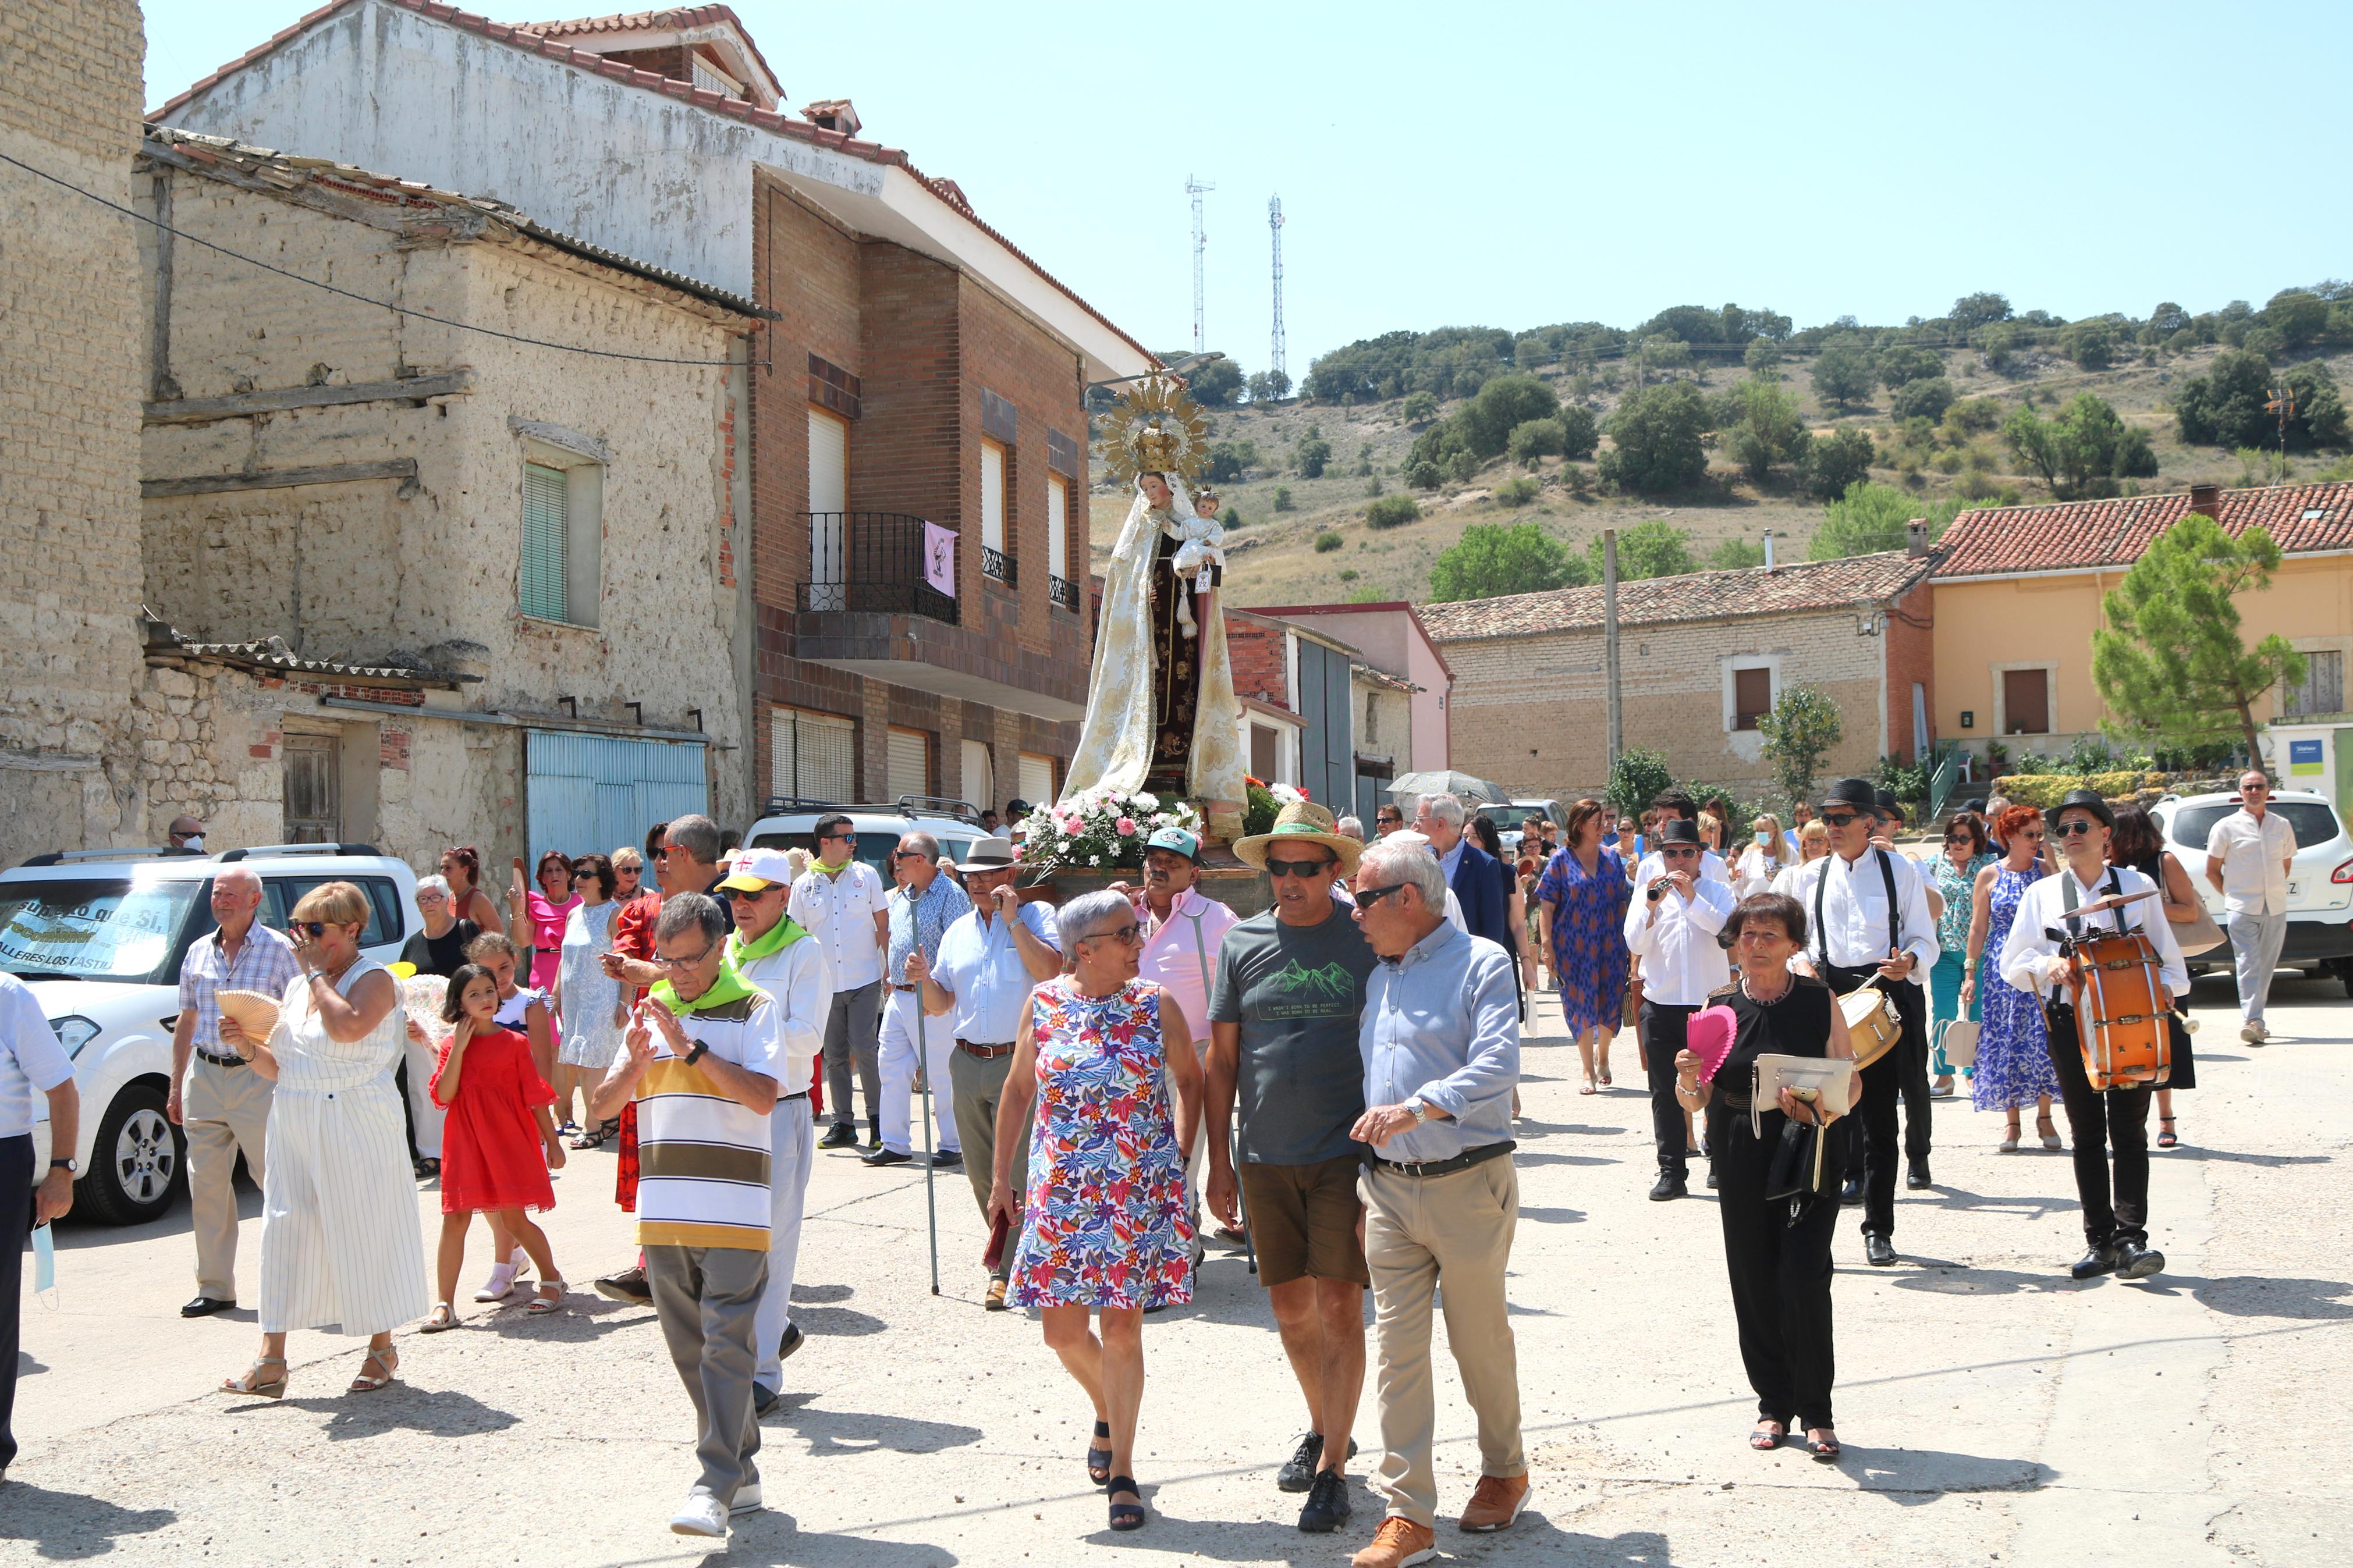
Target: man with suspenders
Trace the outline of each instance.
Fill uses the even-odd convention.
[[[1902,1024],[1898,1044],[1861,1073],[1862,1095],[1857,1109],[1864,1143],[1862,1229],[1868,1263],[1892,1266],[1898,1095],[1916,1078],[1923,1092],[1907,1100],[1905,1143],[1908,1163],[1907,1185],[1918,1190],[1929,1186],[1930,1111],[1926,1093],[1926,998],[1921,981],[1939,953],[1924,879],[1911,858],[1873,845],[1877,799],[1868,781],[1850,777],[1834,784],[1821,804],[1833,853],[1799,868],[1791,891],[1809,912],[1809,950],[1790,961],[1792,969],[1821,978],[1841,997],[1873,977],[1894,1003]]]

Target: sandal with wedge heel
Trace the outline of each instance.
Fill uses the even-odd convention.
[[[256,1357],[246,1373],[239,1377],[222,1380],[217,1391],[226,1394],[279,1400],[284,1396],[288,1381],[287,1362],[283,1357]],[[275,1366],[280,1370],[274,1380],[262,1380],[257,1375],[267,1366]]]
[[[363,1360],[363,1369],[372,1364],[380,1369],[381,1375],[371,1376],[364,1370],[347,1385],[348,1394],[362,1394],[380,1391],[396,1380],[399,1359],[396,1349],[388,1346],[379,1350],[371,1348]]]

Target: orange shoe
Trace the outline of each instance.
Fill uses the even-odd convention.
[[[1529,1499],[1531,1489],[1528,1479],[1524,1475],[1516,1477],[1482,1476],[1460,1519],[1460,1528],[1466,1532],[1494,1532],[1507,1528],[1516,1521]]]
[[[1390,1515],[1383,1520],[1371,1544],[1353,1555],[1350,1568],[1403,1568],[1427,1561],[1435,1555],[1433,1531],[1402,1516]]]

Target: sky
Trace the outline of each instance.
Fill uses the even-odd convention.
[[[793,108],[823,98],[853,98],[869,138],[905,150],[924,173],[955,179],[982,216],[1147,347],[1192,347],[1189,176],[1216,185],[1205,199],[1207,342],[1251,372],[1269,363],[1271,312],[1269,196],[1282,196],[1289,373],[1297,380],[1318,353],[1389,330],[1594,321],[1629,327],[1675,303],[1771,308],[1806,327],[1849,313],[1870,324],[1942,315],[1958,295],[1988,289],[2067,318],[2179,302],[2197,311],[2353,272],[2353,167],[2338,143],[2338,68],[2353,55],[2353,4],[2281,12],[2166,3],[1903,5],[1315,4],[818,5],[800,0],[734,0]],[[151,108],[307,13],[316,0],[146,0]],[[548,5],[472,0],[499,21],[548,19]]]

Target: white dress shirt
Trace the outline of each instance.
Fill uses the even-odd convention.
[[[835,992],[857,991],[882,978],[882,953],[875,933],[874,916],[887,909],[887,895],[880,876],[872,867],[855,859],[836,878],[814,867],[795,882],[786,912],[812,934],[827,955]]]
[[[1629,949],[1642,960],[1642,992],[1647,1002],[1683,1006],[1704,1006],[1710,993],[1726,984],[1730,977],[1729,957],[1716,937],[1737,904],[1737,899],[1726,882],[1695,880],[1694,896],[1688,900],[1672,888],[1654,904],[1645,897],[1634,898],[1624,921],[1624,935]]]
[[[1013,1043],[1031,992],[1039,982],[1030,975],[1004,919],[977,906],[951,925],[942,938],[933,973],[934,982],[954,998],[946,1018],[953,1038],[987,1046]],[[1050,905],[1034,900],[1018,904],[1016,917],[1041,943],[1059,952],[1059,937]],[[1187,1015],[1188,1027],[1203,1027]]]
[[[1830,963],[1852,970],[1873,966],[1891,956],[1887,884],[1878,863],[1883,858],[1893,875],[1904,948],[1915,961],[1910,982],[1922,984],[1940,954],[1934,918],[1927,902],[1926,884],[1916,863],[1904,855],[1873,848],[1851,864],[1836,852],[1799,868],[1787,890],[1803,905],[1810,925],[1814,921],[1817,886],[1822,886],[1821,931],[1814,931],[1801,957],[1825,954]]]
[[[1630,879],[1639,889],[1666,874],[1662,856],[1653,848],[1641,856]],[[1730,885],[1731,876],[1725,862],[1715,851],[1702,848],[1700,879]]]
[[[26,984],[11,973],[0,973],[0,1139],[28,1134],[37,1121],[47,1119],[46,1093],[74,1078],[72,1064],[50,1026],[43,1006]],[[56,1158],[72,1158],[76,1150],[53,1150]],[[33,1173],[36,1186],[47,1176],[47,1171]]]
[[[2260,822],[2243,808],[2219,820],[2211,830],[2206,850],[2211,859],[2221,859],[2226,912],[2279,916],[2288,911],[2288,881],[2286,865],[2298,847],[2293,827],[2276,810],[2267,810]]]
[[[2036,882],[2023,893],[1998,963],[2002,978],[2015,988],[2050,994],[2052,985],[2046,972],[2047,961],[2058,955],[2057,943],[2044,934],[2047,927],[2064,928],[2066,883],[2073,882],[2078,908],[2107,894],[2112,869],[2103,868],[2093,885],[2084,885],[2068,869]],[[2187,994],[2189,984],[2185,965],[2160,898],[2145,900],[2078,921],[2084,934],[2119,929],[2140,929],[2148,934],[2158,953],[2163,982],[2176,998]],[[2130,867],[2112,870],[2119,891],[2127,894],[2150,890],[2156,884]]]

